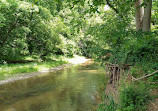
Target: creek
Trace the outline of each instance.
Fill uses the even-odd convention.
[[[82,64],[67,67],[55,72],[45,73],[44,74],[33,77],[27,79],[15,81],[16,82],[11,82],[1,85],[0,86],[0,111],[90,111],[96,108],[97,106],[97,102],[96,98],[99,94],[97,93],[100,88],[104,86],[105,80],[105,72],[103,68],[99,66],[100,65],[91,61],[88,61]]]

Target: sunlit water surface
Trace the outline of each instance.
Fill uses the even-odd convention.
[[[76,66],[72,66],[68,68],[65,68],[59,71],[51,73],[47,73],[34,77],[25,80],[21,80],[3,85],[0,86],[0,111],[92,111],[95,106],[96,108],[96,99],[97,91],[104,83],[104,75],[105,73],[103,69],[97,64],[92,62],[93,61],[89,61],[87,62]]]

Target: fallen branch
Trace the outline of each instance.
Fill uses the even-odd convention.
[[[137,79],[132,76],[132,79],[135,81],[141,80],[142,79],[153,75],[157,73],[158,71],[158,70],[152,73],[139,78],[137,78]]]
[[[141,83],[148,84],[158,84],[158,82],[143,82]]]

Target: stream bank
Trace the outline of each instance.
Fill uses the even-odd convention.
[[[13,82],[19,80],[21,80],[36,76],[40,75],[44,73],[53,72],[60,70],[66,67],[69,67],[73,65],[81,64],[85,62],[91,60],[89,59],[85,59],[87,58],[80,56],[76,55],[72,58],[67,58],[63,60],[67,62],[67,64],[64,64],[57,67],[46,68],[44,67],[39,70],[40,71],[35,72],[23,73],[15,74],[10,77],[8,77],[8,78],[4,80],[0,80],[0,84],[5,84],[9,82]]]

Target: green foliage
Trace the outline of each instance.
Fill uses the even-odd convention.
[[[6,20],[5,19],[2,13],[0,11],[0,27],[3,27],[4,23],[2,23]]]
[[[146,110],[146,107],[145,106],[149,100],[150,97],[149,96],[148,91],[144,85],[139,85],[137,86],[131,85],[127,86],[123,86],[121,90],[120,91],[120,105],[121,105],[119,110],[122,111],[134,111],[139,110],[137,111],[142,111]]]
[[[123,63],[134,64],[136,62],[144,62],[148,60],[149,62],[149,60],[154,62],[155,61],[156,63],[157,59],[156,61],[158,51],[157,47],[156,47],[158,43],[157,35],[156,33],[146,34],[139,32],[141,33],[137,32],[133,32],[134,31],[130,32],[127,32],[126,37],[125,36],[122,44],[120,44],[121,46],[116,48],[116,49],[112,50],[114,51],[114,58],[117,58],[117,62],[119,63]]]
[[[53,16],[51,10],[53,10],[51,4],[51,3],[55,5],[55,1],[46,1],[48,2],[40,1],[37,2],[29,0],[27,3],[26,1],[10,0],[7,1],[3,0],[0,4],[1,9],[0,14],[0,35],[2,35],[0,39],[0,61],[5,60],[15,60],[16,58],[20,58],[26,55],[39,55],[43,56],[48,55],[51,53],[58,54],[63,54],[72,56],[75,52],[76,44],[72,39],[72,37],[69,26],[67,25],[66,24],[65,20],[59,16]],[[46,5],[50,2],[49,6]]]
[[[18,3],[16,1],[12,0],[10,1],[8,0],[8,2],[4,0],[5,1],[2,1],[0,5],[1,9],[1,13],[3,13],[3,17],[6,19],[3,22],[3,26],[0,27],[0,35],[2,35],[1,38],[0,52],[1,56],[0,59],[2,59],[5,55],[5,58],[8,58],[8,55],[10,58],[14,58],[16,55],[20,54],[27,53],[27,44],[25,42],[26,38],[25,40],[26,35],[31,31],[25,26],[21,26],[21,25],[23,21],[24,20],[20,19],[24,14],[21,13],[20,7],[18,7]]]
[[[0,43],[0,60],[14,60],[17,58],[21,58],[26,55],[38,55],[42,57],[51,54],[61,54],[71,56],[75,53],[82,54],[86,56],[95,58],[100,61],[103,61],[109,59],[110,62],[124,63],[129,64],[140,64],[144,63],[149,65],[149,63],[152,67],[151,70],[157,70],[157,56],[158,51],[157,47],[158,43],[158,37],[157,32],[146,33],[138,32],[134,31],[132,21],[133,23],[133,0],[126,0],[116,1],[118,0],[109,1],[112,6],[117,9],[119,13],[114,13],[114,10],[104,10],[105,6],[105,1],[101,0],[59,0],[4,0],[0,2],[0,36],[1,34]],[[157,15],[157,7],[156,9],[157,2],[153,0],[153,10],[154,8],[153,20]],[[110,58],[107,54],[112,55]],[[146,61],[150,61],[148,64]],[[152,61],[152,65],[150,63]]]
[[[105,53],[107,49],[110,50],[108,49],[112,50],[117,48],[121,46],[122,42],[123,43],[127,33],[125,32],[130,29],[129,24],[131,20],[132,19],[128,19],[128,21],[125,21],[121,18],[120,18],[113,13],[111,12],[113,11],[109,10],[107,11],[103,11],[103,13],[102,14],[98,16],[99,15],[94,16],[94,19],[97,18],[96,20],[99,19],[98,21],[99,21],[98,23],[94,21],[93,25],[92,22],[87,30],[87,35],[93,38],[94,43],[91,44],[95,44],[93,48],[94,52],[93,52],[96,58],[101,58],[105,56],[107,54]],[[93,20],[92,18],[91,22],[92,20]]]
[[[58,0],[22,0],[20,1],[24,1],[31,2],[33,4],[38,5],[36,6],[41,6],[49,10],[50,10],[50,11],[52,15],[56,15],[57,14],[57,10]]]
[[[158,35],[156,31],[154,32],[147,32],[135,31],[132,29],[132,25],[129,25],[132,19],[129,19],[125,21],[122,21],[119,17],[114,14],[111,13],[111,11],[105,11],[104,16],[100,14],[102,20],[107,22],[98,23],[94,24],[88,29],[87,34],[93,39],[90,41],[96,41],[89,44],[85,42],[90,47],[87,49],[92,51],[89,53],[94,55],[92,57],[98,58],[96,59],[100,62],[105,62],[109,57],[109,62],[113,63],[122,64],[138,65],[142,68],[143,72],[148,73],[153,72],[153,71],[158,69],[158,54]],[[156,78],[156,74],[153,77],[155,82]],[[95,46],[91,49],[89,48],[94,45]],[[145,74],[143,73],[139,73],[140,76],[142,76],[140,74]],[[108,17],[105,15],[106,13]]]
[[[153,4],[152,8],[153,10],[151,18],[152,20],[153,25],[157,25],[158,23],[158,6],[157,8],[158,4],[158,1],[157,0],[153,0]],[[154,27],[157,28],[158,28],[158,27]]]

